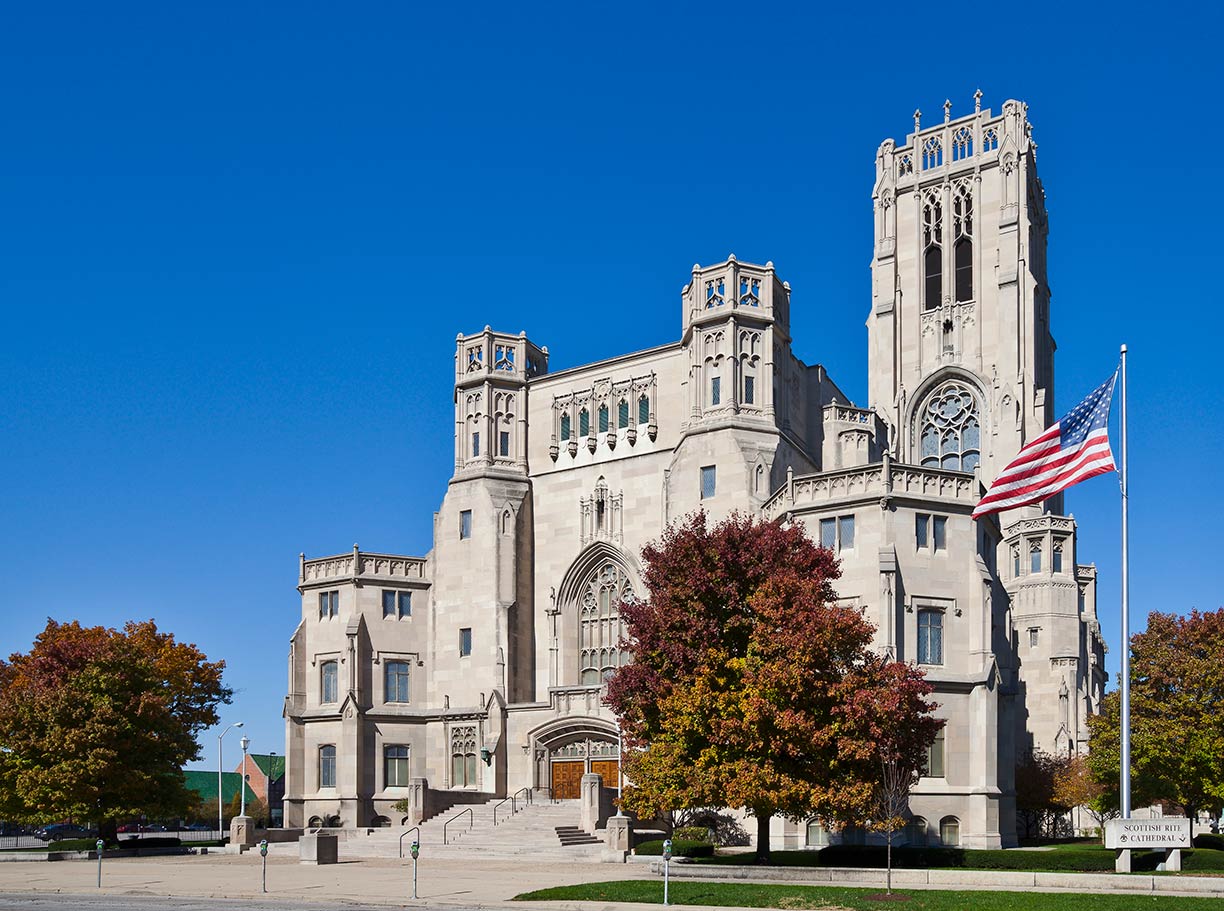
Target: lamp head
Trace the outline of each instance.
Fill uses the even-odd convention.
[[[244,753],[247,752],[250,743],[250,739],[244,735],[240,741],[241,747]]]

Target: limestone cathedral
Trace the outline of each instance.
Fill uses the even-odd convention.
[[[300,561],[301,620],[290,641],[285,825],[399,826],[394,802],[426,792],[445,802],[545,788],[556,798],[577,797],[580,775],[594,771],[614,785],[618,736],[614,717],[601,704],[601,681],[620,665],[618,603],[641,589],[639,551],[670,523],[701,507],[716,520],[737,508],[770,520],[799,523],[842,560],[839,601],[859,607],[875,625],[878,648],[924,668],[947,725],[912,796],[911,843],[996,847],[1016,844],[1014,768],[1031,748],[1063,753],[1087,750],[1087,716],[1097,711],[1105,682],[1104,651],[1095,605],[1095,568],[1078,562],[1075,521],[1061,514],[1061,499],[972,522],[969,514],[991,480],[1025,443],[1055,420],[1044,197],[1025,103],[1007,100],[999,115],[981,107],[978,93],[973,114],[923,127],[918,114],[903,145],[887,138],[876,154],[868,407],[853,405],[822,367],[798,361],[790,346],[791,289],[771,264],[727,261],[694,269],[680,299],[681,335],[669,344],[562,371],[548,372],[548,351],[524,337],[489,329],[456,339],[454,470],[435,520],[433,549],[421,557],[354,551]],[[819,825],[778,819],[771,835],[776,847],[824,844],[829,836]]]

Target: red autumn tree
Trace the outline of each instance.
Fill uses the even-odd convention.
[[[70,818],[97,822],[103,835],[113,838],[117,819],[145,815],[155,818],[183,814],[196,796],[185,788],[182,765],[199,757],[198,733],[217,722],[217,705],[231,701],[231,691],[220,682],[225,662],[209,662],[194,645],[176,642],[173,635],[159,632],[152,621],[128,623],[122,631],[50,621],[28,654],[15,654],[0,663],[0,813],[13,820],[36,821]]]
[[[691,806],[734,806],[749,809],[758,819],[757,858],[766,862],[769,855],[768,825],[772,815],[858,822],[869,813],[879,780],[878,731],[893,726],[886,718],[887,688],[918,673],[879,659],[870,651],[873,629],[857,610],[837,606],[832,583],[840,574],[833,554],[813,544],[801,527],[764,523],[735,514],[711,530],[700,512],[643,550],[646,599],[621,606],[631,660],[608,683],[607,702],[621,718],[627,746],[625,807],[647,817]],[[919,697],[922,718],[931,710]]]
[[[895,830],[905,825],[911,791],[923,772],[929,747],[945,723],[931,714],[935,706],[926,700],[934,689],[918,668],[871,654],[866,658],[857,674],[859,685],[851,694],[845,714],[857,735],[847,739],[847,745],[860,749],[860,759],[874,762],[877,777],[870,812],[872,826],[886,834],[887,892],[891,893],[892,847]]]

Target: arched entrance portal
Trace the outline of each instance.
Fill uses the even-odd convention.
[[[553,799],[579,799],[582,774],[592,773],[601,775],[605,787],[616,787],[618,775],[618,737],[614,723],[597,718],[586,717],[582,718],[562,718],[544,725],[531,736],[536,762],[536,787],[550,788]]]

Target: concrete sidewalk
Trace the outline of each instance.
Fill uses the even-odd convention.
[[[548,887],[614,880],[639,879],[657,879],[649,864],[606,865],[543,863],[526,861],[423,858],[418,867],[418,903],[411,902],[412,874],[411,860],[372,859],[321,866],[302,866],[295,859],[268,856],[268,894],[261,892],[261,859],[256,852],[242,855],[186,856],[103,860],[103,889],[96,888],[97,863],[81,861],[0,864],[0,893],[55,893],[143,897],[173,896],[182,898],[249,899],[282,902],[404,906],[419,905],[506,909],[504,903],[521,893]],[[961,879],[971,871],[894,871],[894,888],[1083,893],[1114,891],[1149,895],[1224,896],[1224,878],[1121,876],[1093,874],[1021,874],[1023,883],[1014,874],[972,871],[972,881]],[[801,868],[705,867],[674,864],[671,872],[679,879],[713,879],[868,888],[883,887],[884,871]],[[656,906],[594,902],[514,903],[513,911],[599,911]]]

